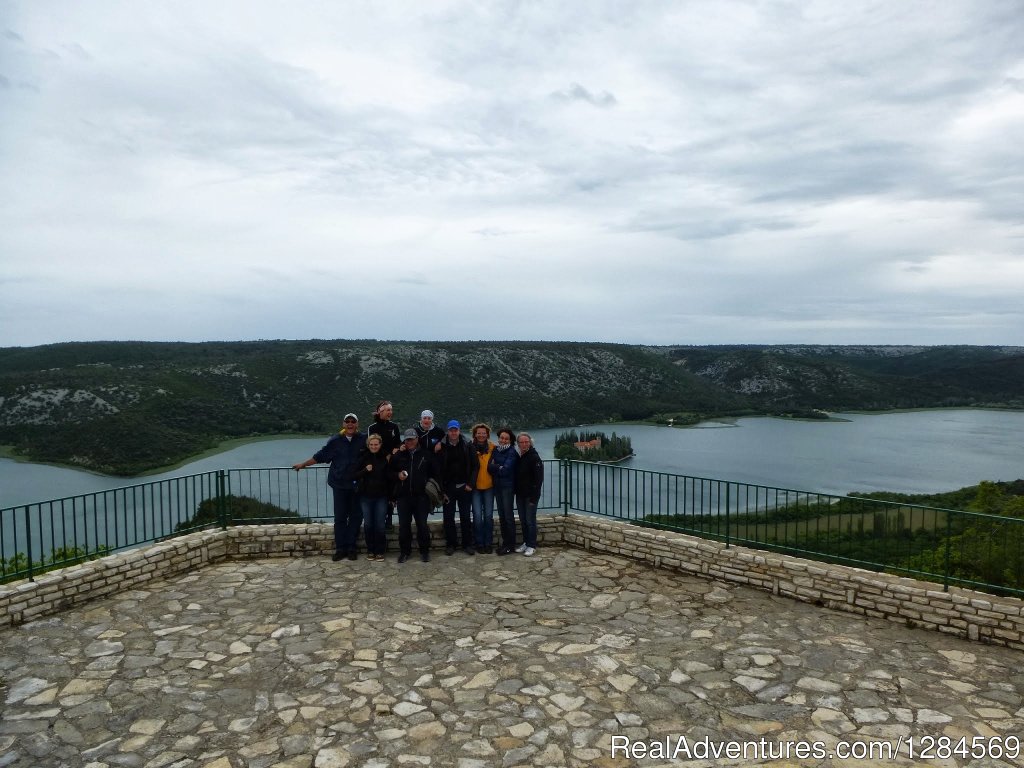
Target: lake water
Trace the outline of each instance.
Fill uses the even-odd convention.
[[[837,414],[848,421],[798,421],[769,418],[742,418],[731,424],[708,422],[696,427],[676,428],[635,425],[607,425],[599,428],[630,436],[637,456],[622,465],[665,472],[835,494],[875,490],[911,492],[942,492],[986,480],[1013,480],[1024,476],[1024,412],[958,409],[878,414]],[[282,467],[310,457],[325,441],[325,437],[252,442],[196,461],[169,472],[133,480],[96,475],[75,470],[0,459],[0,508],[223,468]],[[546,459],[552,456],[554,439],[563,429],[533,431],[538,449]]]

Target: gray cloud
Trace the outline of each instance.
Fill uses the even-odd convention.
[[[615,106],[617,101],[614,95],[606,91],[596,94],[592,93],[580,84],[574,82],[568,88],[551,93],[551,97],[558,101],[566,102],[579,101],[585,102],[597,107],[604,108]]]
[[[464,307],[481,297],[515,299],[516,321],[482,312],[470,333],[480,338],[586,339],[648,343],[757,342],[1016,343],[1024,332],[1018,297],[1024,289],[1020,243],[1024,63],[1019,48],[1024,26],[1016,1],[852,5],[834,0],[765,5],[739,0],[710,5],[629,6],[607,3],[387,5],[359,10],[297,2],[284,15],[273,3],[229,1],[217,11],[191,0],[174,7],[117,5],[100,14],[68,4],[59,19],[28,0],[10,4],[10,26],[0,40],[0,303],[5,345],[109,337],[188,339],[330,336],[454,339],[467,336]],[[459,311],[406,315],[393,308],[426,300],[456,302]],[[588,318],[592,306],[616,306],[617,323],[597,326]],[[334,316],[337,332],[323,329],[324,315]]]

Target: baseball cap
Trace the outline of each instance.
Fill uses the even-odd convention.
[[[419,436],[415,429],[409,427],[403,434],[403,440],[414,439],[419,439]]]
[[[447,429],[455,428],[456,429],[460,429],[460,425],[459,421],[455,420],[450,420],[447,425]]]

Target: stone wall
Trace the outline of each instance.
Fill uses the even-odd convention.
[[[225,558],[227,550],[224,534],[219,531],[205,531],[191,534],[137,549],[125,551],[39,575],[32,581],[25,580],[0,586],[0,625],[18,624],[77,605],[102,596],[146,585],[149,581],[188,572]]]
[[[886,619],[967,638],[1024,650],[1024,600],[999,597],[953,586],[944,592],[939,584],[734,546],[672,532],[638,527],[617,520],[571,515],[564,522],[563,539],[566,544],[597,552],[610,553],[650,563],[653,567],[666,568],[725,582],[736,583],[838,610]]]
[[[638,527],[619,521],[580,515],[541,514],[538,518],[538,537],[540,546],[567,545],[642,561],[657,567],[748,586],[838,610],[900,622],[974,640],[1024,649],[1024,601],[952,587],[945,592],[936,584],[738,547],[670,532]],[[41,575],[35,579],[0,586],[0,626],[25,622],[114,592],[140,587],[149,581],[183,573],[226,558],[255,558],[329,555],[333,549],[333,526],[328,524],[237,526],[224,531],[203,531]],[[440,520],[432,520],[433,549],[444,549],[444,539]],[[397,533],[389,536],[393,552]]]
[[[272,525],[235,526],[224,532],[227,539],[227,557],[257,557],[327,555],[333,552],[333,524],[309,524],[303,525],[281,524]],[[562,543],[562,517],[554,515],[538,515],[538,544],[551,546]],[[445,550],[445,541],[440,518],[431,520],[429,524],[432,535],[432,551]],[[397,519],[395,529],[388,534],[389,551],[397,553]],[[418,551],[414,530],[412,543],[414,554]],[[495,539],[499,538],[497,519],[495,519]]]

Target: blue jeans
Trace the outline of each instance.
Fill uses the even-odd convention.
[[[537,502],[530,500],[528,497],[516,495],[516,502],[525,545],[532,548],[537,548],[537,524],[536,520],[537,512]]]
[[[501,551],[513,551],[516,546],[516,530],[514,500],[514,489],[510,487],[496,487],[495,492],[495,499],[498,512],[501,537]]]
[[[362,497],[361,501],[365,539],[368,554],[384,555],[386,547],[386,539],[385,526],[389,505],[387,497]]]
[[[362,512],[358,492],[354,489],[346,489],[332,488],[333,494],[335,552],[343,554],[355,553],[357,549],[358,536],[362,519]]]
[[[493,547],[493,516],[494,488],[480,490],[475,488],[472,495],[472,503],[474,534],[477,550]]]

